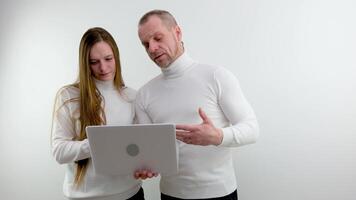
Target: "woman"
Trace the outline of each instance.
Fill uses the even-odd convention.
[[[91,28],[85,32],[80,42],[79,55],[79,74],[78,81],[72,84],[65,86],[58,91],[54,110],[52,130],[52,148],[53,154],[58,163],[67,165],[66,173],[63,188],[65,196],[69,199],[89,199],[93,200],[130,199],[144,199],[143,191],[141,187],[141,181],[134,178],[133,175],[121,176],[107,176],[95,174],[90,157],[90,151],[85,130],[86,126],[91,125],[109,125],[132,124],[134,119],[134,111],[133,102],[135,97],[136,91],[125,86],[122,77],[118,48],[112,36],[107,31],[102,28]]]

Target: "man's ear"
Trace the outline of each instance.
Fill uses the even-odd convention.
[[[177,37],[178,41],[182,41],[182,33],[180,28],[177,24],[177,26],[175,26],[174,31]]]

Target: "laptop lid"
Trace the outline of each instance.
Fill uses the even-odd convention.
[[[93,164],[96,173],[110,175],[123,175],[134,174],[135,171],[139,169],[150,169],[163,175],[170,175],[178,173],[178,149],[176,143],[175,128],[175,124],[138,124],[136,125],[114,126],[87,126],[86,131],[89,142]]]

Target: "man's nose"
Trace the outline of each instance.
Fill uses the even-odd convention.
[[[148,53],[154,53],[158,48],[158,46],[155,42],[151,42],[149,45],[148,51],[150,52]]]

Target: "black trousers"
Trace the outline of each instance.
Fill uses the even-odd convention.
[[[235,191],[228,195],[221,197],[217,197],[205,199],[195,199],[198,200],[238,200],[237,190],[235,190]],[[193,199],[182,199],[166,195],[161,193],[161,200],[195,200]]]
[[[142,187],[140,189],[135,195],[128,199],[129,200],[145,200],[144,195],[144,193]]]

